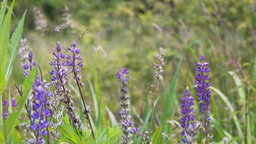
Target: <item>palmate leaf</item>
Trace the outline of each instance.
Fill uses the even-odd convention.
[[[59,129],[61,133],[62,138],[61,136],[60,142],[64,141],[66,142],[75,143],[79,143],[81,140],[77,133],[75,132],[74,128],[70,125],[67,123],[65,121],[63,126],[59,126]]]
[[[33,81],[34,82],[36,74],[36,69],[34,68],[30,73],[28,77],[26,77],[26,78],[23,84],[22,83],[23,92],[23,96],[18,100],[17,105],[17,111],[13,113],[10,114],[7,120],[8,122],[6,124],[6,134],[8,138],[11,135],[12,131],[14,128],[23,109],[27,99],[32,86]]]
[[[5,69],[5,79],[8,80],[11,74],[13,66],[12,67],[13,62],[15,59],[17,53],[17,49],[18,45],[19,45],[23,30],[23,27],[25,19],[26,12],[25,11],[15,30],[11,37],[9,45],[8,53],[8,57],[7,62]]]
[[[15,0],[12,3],[10,8],[5,16],[2,24],[0,28],[0,69],[3,70],[5,69],[6,64],[8,56],[8,48],[10,32],[11,24],[11,17],[14,4]]]

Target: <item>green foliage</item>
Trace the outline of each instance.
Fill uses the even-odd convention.
[[[1,3],[0,18],[0,91],[1,99],[2,101],[2,97],[3,91],[9,79],[12,69],[13,62],[16,56],[18,44],[19,44],[23,29],[24,22],[25,18],[25,12],[23,15],[21,20],[20,20],[18,25],[11,37],[9,41],[11,30],[11,18],[15,1],[15,0],[12,3],[6,14],[5,13],[7,4],[7,0],[5,0]],[[2,129],[2,102],[0,102],[0,129]]]
[[[115,127],[98,129],[97,127],[95,130],[95,141],[92,137],[90,133],[92,132],[86,128],[85,132],[79,132],[74,129],[70,124],[66,123],[65,122],[63,126],[60,126],[61,137],[59,141],[60,142],[78,143],[85,144],[89,143],[104,144],[110,144],[117,143],[121,137],[121,133],[122,135],[120,128]]]
[[[9,122],[7,123],[6,124],[6,134],[8,138],[11,134],[14,128],[17,124],[17,123],[19,120],[19,116],[21,115],[22,111],[24,108],[26,102],[29,95],[30,89],[31,91],[32,83],[34,82],[36,74],[36,69],[34,68],[30,73],[28,77],[27,76],[23,84],[22,85],[23,91],[24,89],[23,96],[18,100],[17,105],[17,111],[10,114],[7,120]]]
[[[8,80],[11,74],[13,67],[13,62],[15,59],[17,53],[17,49],[19,45],[23,30],[23,27],[25,19],[26,12],[25,12],[22,17],[17,26],[11,37],[9,44],[8,53],[7,63],[5,67],[5,78]]]
[[[4,18],[3,22],[0,27],[1,27],[0,32],[0,67],[2,72],[5,73],[5,70],[7,65],[6,65],[8,57],[8,47],[10,34],[11,24],[11,18],[14,2],[13,0],[13,2],[5,17]]]
[[[225,95],[220,91],[216,88],[214,87],[210,87],[224,102],[226,105],[232,116],[233,122],[235,123],[239,137],[239,139],[242,139],[243,135],[242,129],[239,121],[237,117],[237,113],[236,115],[235,110],[232,105],[230,101],[229,101],[227,96]]]

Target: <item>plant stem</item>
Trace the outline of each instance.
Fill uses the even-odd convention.
[[[85,118],[86,118],[89,124],[89,126],[92,132],[93,139],[95,140],[94,130],[93,129],[92,124],[90,120],[89,113],[89,111],[86,106],[84,98],[82,91],[82,89],[80,85],[79,80],[77,76],[77,73],[75,69],[75,66],[73,66],[73,70],[75,78],[76,83],[78,87],[80,96],[81,97],[84,109]]]

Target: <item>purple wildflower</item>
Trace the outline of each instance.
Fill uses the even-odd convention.
[[[182,115],[181,122],[181,127],[183,128],[182,135],[182,143],[187,144],[191,144],[195,143],[196,139],[195,123],[194,122],[195,118],[195,114],[193,106],[195,105],[193,95],[192,97],[188,88],[186,88],[186,90],[181,100],[181,111]]]
[[[64,67],[66,64],[66,62],[64,62],[65,58],[66,55],[62,52],[62,47],[58,41],[56,44],[55,50],[52,53],[54,56],[53,60],[50,63],[51,67],[52,65],[52,70],[50,72],[51,76],[52,74],[52,79],[51,79],[54,84],[55,88],[60,91],[56,92],[59,94],[64,91],[59,88],[61,88],[65,85],[68,84],[68,78],[66,70],[65,71]]]
[[[51,93],[46,90],[48,87],[48,85],[41,81],[39,77],[40,76],[36,76],[35,82],[33,84],[33,106],[33,111],[31,116],[32,120],[32,122],[30,127],[31,131],[32,129],[35,133],[36,138],[35,143],[37,143],[42,144],[44,141],[42,137],[46,135],[47,133],[47,128],[49,125],[47,118],[51,116],[51,114],[50,110],[47,106],[49,103],[48,98],[50,97]]]
[[[67,57],[71,57],[69,55],[65,55],[62,51],[62,47],[58,41],[55,48],[52,53],[54,56],[53,60],[49,63],[52,67],[52,71],[51,69],[50,73],[52,76],[52,81],[54,85],[55,89],[54,93],[55,97],[52,98],[54,98],[51,105],[52,109],[57,109],[58,105],[59,104],[61,99],[66,105],[66,110],[72,125],[73,125],[76,129],[84,131],[84,126],[81,120],[76,111],[75,103],[72,99],[71,93],[69,89],[68,88],[68,82],[69,84],[68,78],[66,66],[69,66],[71,62],[69,58],[67,61]],[[61,120],[60,119],[58,115],[62,115],[56,112],[56,110],[53,110],[53,116],[57,118],[55,119],[58,121],[57,119]],[[53,124],[56,125],[54,129],[57,131],[57,127],[57,123],[61,123],[62,122],[57,122]],[[55,136],[59,136],[58,132]],[[57,139],[57,137],[53,138]]]
[[[3,105],[4,103],[3,107],[3,111],[2,116],[5,121],[8,117],[9,115],[9,109],[8,111],[9,104],[8,100],[4,99]],[[17,106],[16,101],[16,99],[14,98],[12,98],[12,107],[16,107]]]
[[[68,49],[71,53],[71,55],[67,55],[66,57],[67,61],[66,62],[66,66],[69,66],[70,72],[72,72],[74,77],[75,82],[79,91],[80,96],[82,100],[83,110],[84,115],[85,113],[85,118],[86,118],[89,124],[89,126],[92,131],[92,135],[95,140],[95,138],[94,133],[92,125],[89,114],[90,111],[88,107],[85,102],[85,99],[82,92],[82,88],[84,85],[83,81],[82,83],[82,77],[78,74],[80,73],[80,69],[83,65],[82,61],[82,57],[80,55],[80,47],[79,49],[76,45],[76,42],[73,42],[71,46],[68,47]]]
[[[208,74],[210,70],[209,67],[209,62],[206,62],[204,56],[201,56],[199,60],[201,61],[199,62],[198,62],[197,66],[196,83],[197,99],[199,103],[199,111],[202,115],[201,119],[200,120],[202,124],[203,129],[203,133],[206,137],[206,143],[208,143],[210,142],[211,132],[211,128],[210,109],[210,103],[211,91],[209,88],[211,85],[209,81],[210,78]]]
[[[120,68],[118,72],[116,73],[116,77],[120,80],[121,84],[120,92],[121,90],[120,99],[121,103],[120,101],[121,111],[120,109],[121,118],[120,122],[121,122],[122,126],[123,136],[122,134],[121,144],[125,144],[132,143],[132,135],[134,132],[132,128],[133,126],[133,122],[129,119],[131,118],[130,113],[130,105],[129,101],[128,90],[126,87],[128,84],[128,70],[124,68]]]
[[[74,43],[72,45],[68,47],[68,49],[71,53],[71,55],[67,55],[66,57],[67,61],[66,62],[66,66],[70,66],[71,67],[70,71],[74,73],[76,75],[80,72],[80,68],[83,66],[82,59],[80,55],[80,48],[76,47],[76,42],[72,42]]]
[[[26,43],[26,39],[21,39],[19,51],[18,49],[18,55],[20,56],[20,60],[22,63],[22,69],[24,76],[28,76],[34,65],[35,66],[36,66],[36,62],[34,60],[34,56],[31,49],[29,49],[28,45]]]
[[[4,109],[2,115],[2,116],[5,121],[8,117],[9,113],[8,108],[9,104],[8,100],[5,99],[3,103],[4,104],[3,109]]]

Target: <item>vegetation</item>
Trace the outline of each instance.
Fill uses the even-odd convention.
[[[3,0],[1,4],[0,17],[0,126],[0,143],[103,143],[181,143],[224,143],[251,144],[256,142],[255,100],[256,70],[256,53],[255,49],[256,37],[255,9],[253,1],[246,0],[242,1],[213,1],[157,0],[126,1],[114,0],[79,0],[75,1],[37,0],[12,1]]]

